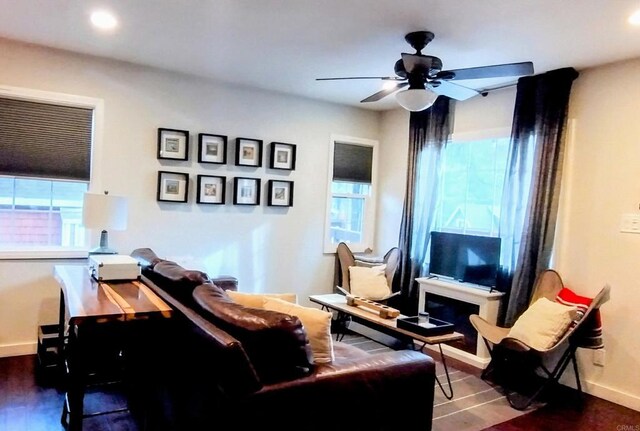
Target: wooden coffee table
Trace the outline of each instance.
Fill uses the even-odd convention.
[[[318,304],[328,311],[336,311],[338,314],[338,321],[346,324],[350,321],[355,321],[370,328],[402,340],[408,341],[413,349],[424,352],[425,345],[437,345],[440,353],[440,357],[444,368],[449,390],[448,394],[436,375],[436,381],[445,397],[452,400],[453,392],[445,357],[442,350],[441,343],[456,341],[463,339],[465,335],[455,332],[448,334],[433,336],[426,336],[401,328],[397,328],[397,319],[407,317],[401,314],[398,318],[387,319],[380,317],[375,310],[369,310],[365,307],[361,306],[353,306],[347,305],[346,298],[343,294],[324,294],[320,295],[310,295],[309,300]],[[415,345],[415,341],[423,343],[421,347],[416,349]]]

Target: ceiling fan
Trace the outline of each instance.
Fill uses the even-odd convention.
[[[394,68],[396,76],[377,77],[363,76],[351,77],[317,78],[316,81],[373,79],[386,81],[390,83],[382,90],[362,100],[360,103],[375,102],[407,86],[409,88],[396,94],[396,98],[402,107],[411,111],[421,111],[431,106],[440,94],[458,100],[465,100],[480,94],[486,95],[489,89],[479,90],[466,87],[452,82],[467,80],[529,75],[534,73],[532,62],[525,62],[482,66],[460,69],[442,70],[443,65],[440,58],[422,54],[422,50],[434,37],[434,33],[426,31],[409,32],[404,38],[417,52],[413,54],[401,53],[401,59],[396,61]]]

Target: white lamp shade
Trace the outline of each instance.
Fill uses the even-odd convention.
[[[427,89],[406,89],[408,90],[401,91],[396,94],[396,98],[399,104],[404,108],[410,111],[422,111],[428,108],[434,103],[438,96],[437,94]]]
[[[128,210],[127,199],[124,197],[105,194],[89,193],[85,193],[83,201],[83,219],[82,223],[84,227],[96,229],[102,229],[125,230],[127,227],[127,218]]]

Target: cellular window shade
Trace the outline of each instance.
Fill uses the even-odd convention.
[[[372,167],[373,147],[349,144],[335,143],[334,149],[333,178],[334,181],[341,181],[363,183],[371,184],[372,178]]]
[[[92,109],[65,106],[4,98],[0,98],[0,173],[5,175],[89,181],[93,115]]]

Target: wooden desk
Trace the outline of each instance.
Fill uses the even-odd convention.
[[[324,309],[338,311],[338,321],[345,321],[345,318],[354,320],[366,326],[397,338],[409,340],[413,348],[415,340],[424,344],[418,349],[422,352],[426,345],[437,345],[439,349],[441,360],[443,364],[449,388],[449,393],[447,393],[437,377],[436,380],[440,388],[447,399],[453,398],[453,390],[441,344],[447,342],[460,340],[464,338],[462,334],[455,332],[448,334],[433,336],[425,336],[397,327],[397,318],[387,319],[380,317],[377,312],[369,311],[364,306],[353,306],[347,305],[345,296],[340,294],[326,294],[324,295],[312,295],[309,297],[310,301],[320,304]],[[398,318],[408,317],[401,314]]]
[[[65,425],[68,416],[68,426],[71,431],[81,431],[84,414],[83,405],[86,381],[90,358],[89,338],[96,327],[115,328],[112,324],[125,328],[128,323],[135,320],[163,319],[171,317],[172,309],[146,286],[139,281],[98,282],[90,276],[88,268],[84,266],[56,265],[54,269],[54,275],[61,287],[60,304],[60,347],[62,366],[66,365],[68,376],[68,387],[63,410],[62,421]],[[68,331],[68,340],[65,347],[63,338]]]

